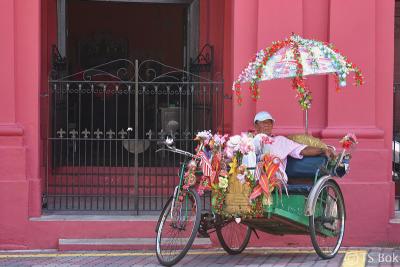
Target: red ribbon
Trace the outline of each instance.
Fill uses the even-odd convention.
[[[259,180],[259,184],[254,188],[249,198],[252,200],[256,198],[264,192],[268,198],[270,194],[270,189],[276,187],[274,186],[278,185],[276,177],[276,173],[279,169],[280,160],[276,157],[271,157],[265,156],[264,158],[264,162],[262,172],[262,174]],[[274,163],[275,159],[278,159],[277,163]]]

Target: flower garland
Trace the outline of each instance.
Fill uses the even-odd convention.
[[[216,182],[211,186],[213,195],[212,200],[212,207],[217,213],[221,214],[223,211],[224,206],[225,202],[224,202],[226,197],[228,184],[229,186],[228,173],[224,170],[222,170],[219,174],[218,178],[218,182]]]
[[[193,160],[191,160],[187,165],[187,169],[184,175],[184,183],[183,187],[184,189],[188,189],[190,187],[195,185],[197,181],[197,179],[195,173],[195,172],[197,168],[197,163]]]
[[[324,57],[330,59],[332,65],[335,69],[334,77],[336,82],[336,91],[340,91],[339,87],[343,87],[346,86],[346,78],[351,71],[355,73],[354,79],[357,86],[364,84],[364,78],[359,68],[342,56],[336,48],[331,44],[312,40],[304,39],[297,35],[294,35],[282,41],[273,42],[271,46],[261,50],[256,54],[254,58],[240,75],[238,79],[234,83],[232,89],[235,93],[237,99],[237,103],[241,105],[243,101],[241,93],[241,82],[250,82],[249,91],[250,89],[251,97],[255,102],[259,97],[259,88],[258,83],[262,79],[264,68],[269,60],[281,49],[285,47],[292,49],[297,68],[296,71],[296,75],[292,81],[292,88],[296,90],[296,96],[300,105],[303,110],[310,109],[312,98],[311,93],[306,86],[304,82],[303,71],[303,65],[301,61],[301,56],[299,50],[299,46],[304,47],[309,53],[312,58],[312,68],[318,68],[318,63],[312,50],[311,47],[316,47],[321,51]]]
[[[312,98],[311,93],[306,86],[304,82],[303,73],[303,66],[301,62],[301,58],[298,45],[296,42],[292,42],[294,57],[297,67],[296,73],[296,77],[292,80],[292,88],[297,91],[296,97],[298,98],[298,101],[302,109],[305,110],[309,109],[311,106],[311,102]]]
[[[250,90],[252,99],[255,101],[259,98],[259,91],[258,82],[262,79],[263,68],[272,56],[278,51],[289,44],[291,40],[287,39],[282,41],[273,42],[272,46],[259,51],[256,55],[252,62],[250,62],[248,66],[241,75],[239,79],[234,82],[233,90],[236,92],[237,100],[238,104],[242,104],[241,85],[241,78],[247,77],[251,77],[250,85],[249,90]]]

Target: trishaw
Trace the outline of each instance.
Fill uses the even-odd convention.
[[[167,266],[175,264],[182,259],[190,248],[199,230],[203,233],[215,230],[219,241],[224,250],[230,254],[240,254],[247,246],[253,231],[257,236],[257,230],[276,235],[292,234],[309,235],[316,252],[323,260],[336,256],[343,240],[346,216],[344,199],[336,178],[344,176],[347,172],[351,155],[349,151],[356,142],[355,136],[350,134],[343,139],[343,150],[333,159],[328,160],[323,157],[313,157],[297,160],[288,158],[286,169],[288,184],[270,191],[262,183],[263,199],[258,198],[249,203],[249,195],[261,180],[247,178],[258,176],[260,169],[248,170],[253,174],[245,176],[245,183],[238,182],[235,164],[230,165],[228,186],[226,178],[222,178],[223,183],[218,185],[225,190],[212,190],[212,205],[211,214],[201,215],[202,207],[196,186],[203,187],[203,180],[198,186],[198,180],[191,175],[191,183],[187,184],[187,168],[194,170],[199,164],[204,166],[204,155],[194,154],[178,149],[168,144],[166,150],[183,155],[185,159],[179,171],[179,183],[162,211],[156,227],[156,253],[160,263]],[[364,81],[361,71],[330,44],[308,39],[293,34],[288,39],[275,42],[270,46],[257,52],[254,58],[242,72],[234,83],[232,88],[239,105],[242,101],[241,90],[241,83],[249,83],[250,94],[256,100],[259,96],[258,83],[266,80],[290,78],[299,104],[305,112],[305,131],[307,135],[308,127],[308,110],[311,106],[311,93],[306,86],[305,75],[333,74],[338,88],[346,85],[346,78],[350,72],[355,72],[355,85],[362,85]],[[203,174],[196,172],[198,178],[212,175],[205,173],[202,166]]]
[[[201,157],[174,147],[169,143],[162,149],[183,155],[184,159],[179,171],[179,183],[176,187],[173,194],[166,203],[160,215],[156,228],[156,254],[160,263],[166,266],[174,265],[182,259],[190,248],[199,232],[203,233],[215,231],[222,247],[228,254],[239,254],[245,249],[249,242],[252,231],[258,236],[256,230],[276,235],[295,234],[310,235],[313,246],[317,254],[324,259],[329,259],[335,256],[338,252],[343,239],[346,219],[344,199],[336,179],[345,175],[349,168],[349,162],[351,155],[348,149],[343,149],[335,159],[328,160],[324,157],[306,157],[300,160],[289,158],[286,170],[290,181],[296,182],[287,186],[287,193],[280,194],[276,188],[271,194],[271,205],[262,205],[262,209],[257,216],[241,216],[237,214],[246,214],[246,203],[235,207],[225,205],[223,212],[212,209],[210,214],[202,214],[202,204],[196,187],[198,183],[188,187],[184,185],[185,173],[193,158],[197,164],[201,162]],[[236,179],[230,179],[230,190],[234,191]],[[357,141],[352,137],[346,140],[351,143],[345,147],[349,148]],[[196,169],[196,176],[199,177],[203,175],[201,170]],[[241,197],[231,191],[231,198]],[[302,182],[296,183],[297,178]],[[239,208],[243,213],[237,212]]]

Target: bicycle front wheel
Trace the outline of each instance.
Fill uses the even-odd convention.
[[[156,244],[156,252],[159,263],[165,266],[172,266],[181,260],[186,254],[193,243],[199,228],[201,216],[201,202],[198,194],[194,189],[190,188],[190,189],[179,192],[177,197],[172,201],[167,202],[167,206],[163,210],[160,223],[157,231]]]

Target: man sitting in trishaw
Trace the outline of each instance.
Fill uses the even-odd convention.
[[[269,154],[274,155],[281,159],[281,163],[280,170],[284,173],[286,168],[287,156],[290,156],[297,159],[301,159],[305,156],[314,156],[325,155],[330,158],[334,157],[334,152],[329,148],[320,148],[297,143],[283,136],[273,136],[272,134],[273,126],[275,121],[271,115],[271,114],[265,111],[261,111],[254,116],[254,124],[257,134],[254,139],[255,151],[258,160],[262,160],[265,154]]]

